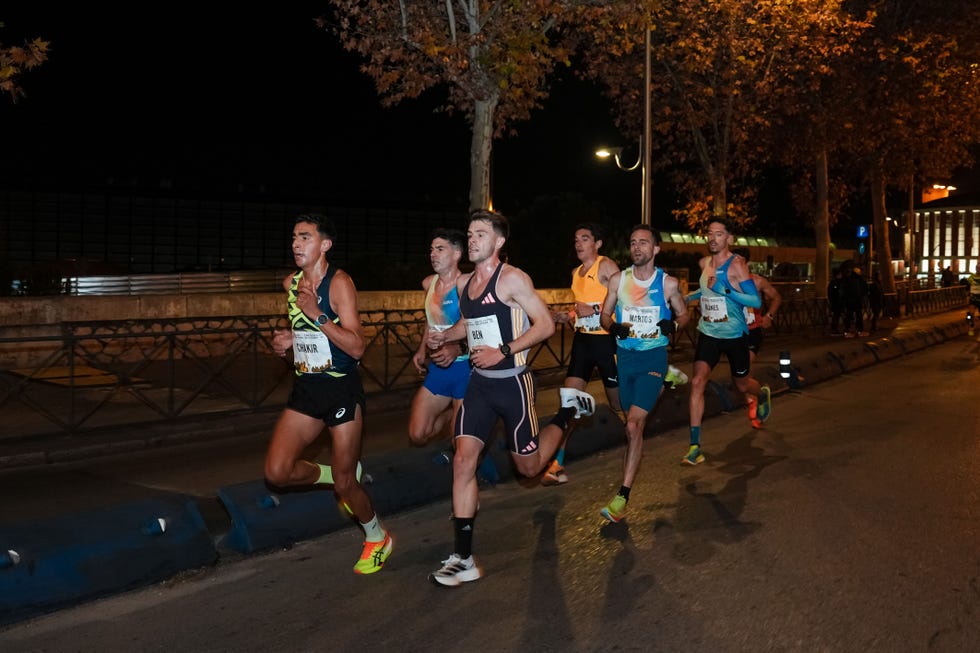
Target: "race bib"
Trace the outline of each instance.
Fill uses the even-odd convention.
[[[598,313],[600,306],[597,304],[592,306],[596,312],[595,314],[584,317],[578,316],[576,318],[575,325],[575,330],[581,332],[590,333],[597,332],[602,330],[599,313]]]
[[[634,338],[652,339],[660,336],[660,331],[657,325],[660,320],[660,306],[627,306],[622,309],[623,322],[631,324],[629,337]]]
[[[321,331],[293,331],[293,343],[294,365],[297,371],[301,373],[317,373],[329,370],[332,366],[332,354],[329,340]]]
[[[746,325],[753,325],[756,321],[756,317],[755,310],[751,307],[743,307],[743,314],[745,319]]]
[[[475,318],[468,318],[466,321],[468,348],[471,350],[480,346],[496,348],[503,344],[496,316],[491,314],[490,316]]]
[[[722,297],[706,297],[702,296],[700,299],[700,309],[703,319],[708,322],[724,322],[728,321],[728,317],[726,305],[726,300]]]

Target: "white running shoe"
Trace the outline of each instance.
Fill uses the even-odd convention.
[[[561,387],[559,391],[562,407],[571,407],[575,408],[576,412],[575,418],[577,419],[583,416],[588,416],[593,414],[595,409],[595,399],[588,393],[572,388]]]
[[[442,568],[430,574],[430,579],[437,584],[450,587],[458,586],[466,582],[474,581],[480,578],[482,574],[480,570],[476,565],[472,556],[464,560],[458,555],[454,553],[446,560],[442,561],[443,565]]]

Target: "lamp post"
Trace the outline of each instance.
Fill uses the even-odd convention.
[[[644,67],[645,71],[644,80],[644,119],[643,132],[640,142],[640,148],[636,163],[629,166],[624,166],[621,159],[623,148],[601,148],[596,151],[596,156],[603,158],[613,156],[617,166],[622,170],[631,171],[641,167],[641,224],[652,225],[651,214],[652,193],[650,163],[652,156],[651,125],[651,97],[650,93],[651,77],[651,31],[648,26],[645,30]]]
[[[644,119],[642,165],[642,184],[641,207],[642,224],[651,225],[651,202],[652,198],[650,174],[652,151],[651,138],[651,31],[648,24],[645,29],[644,67],[645,71],[644,82]]]

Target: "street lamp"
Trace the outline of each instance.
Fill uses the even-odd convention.
[[[643,159],[642,152],[638,153],[636,162],[628,166],[623,164],[621,156],[624,149],[623,147],[601,147],[594,152],[596,156],[603,159],[613,157],[618,168],[625,171],[632,171],[641,165]]]
[[[595,152],[599,158],[607,158],[613,156],[618,167],[623,170],[631,171],[641,166],[641,224],[651,225],[651,194],[650,161],[652,156],[651,133],[651,31],[648,26],[645,32],[644,66],[645,70],[644,81],[644,124],[640,150],[636,163],[631,166],[624,167],[621,161],[621,155],[623,148],[601,148]]]

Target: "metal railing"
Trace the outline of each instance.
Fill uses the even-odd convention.
[[[0,336],[0,361],[21,360],[27,351],[34,362],[24,367],[0,366],[0,412],[5,418],[0,441],[54,434],[78,435],[118,426],[180,421],[188,417],[272,408],[284,405],[291,385],[292,367],[274,353],[271,346],[273,329],[287,327],[281,314],[211,318],[77,322],[63,322],[58,334]],[[367,347],[361,362],[362,379],[369,398],[394,391],[414,392],[422,381],[411,362],[425,321],[424,310],[420,309],[367,311],[361,313]],[[773,331],[787,333],[825,328],[829,318],[826,301],[795,291],[786,296]],[[573,333],[567,325],[560,325],[553,337],[533,348],[528,360],[540,376],[560,378],[567,366]],[[907,292],[906,315],[916,315],[966,306],[969,297],[966,287]],[[689,328],[674,336],[674,346],[695,345],[696,307]],[[555,305],[555,309],[568,309],[571,305]]]
[[[192,273],[67,277],[62,280],[65,295],[147,295],[170,294],[191,294],[221,292],[276,292],[282,289],[282,280],[290,270],[284,269],[210,273]]]

